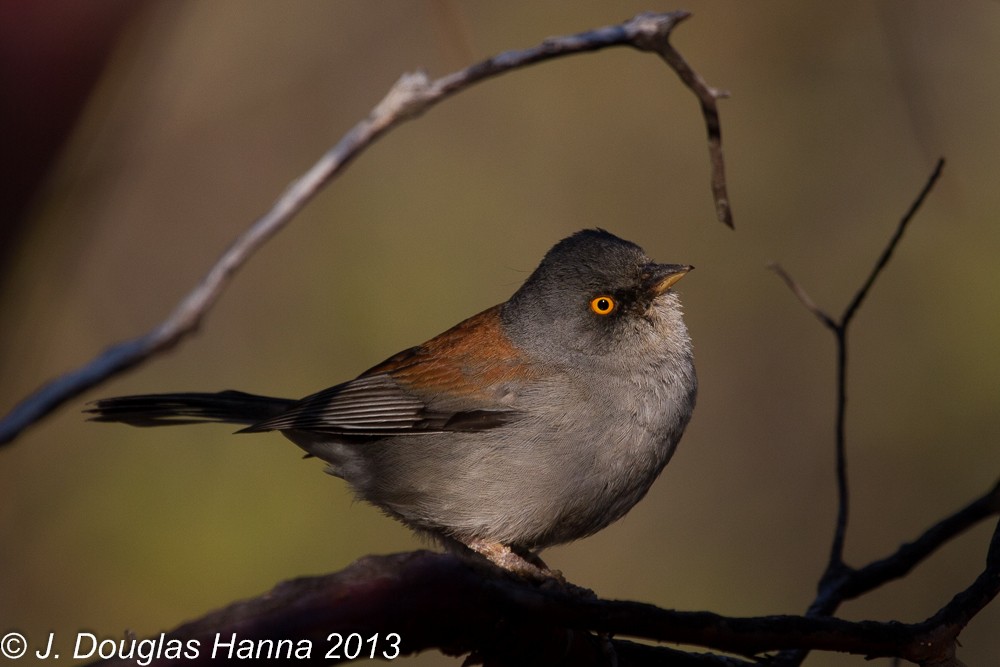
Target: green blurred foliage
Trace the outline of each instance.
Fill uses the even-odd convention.
[[[656,57],[621,48],[544,64],[479,85],[387,136],[320,196],[240,272],[195,338],[86,397],[166,390],[239,389],[297,397],[334,384],[510,295],[551,244],[578,228],[601,226],[640,243],[654,258],[698,266],[681,285],[701,377],[700,406],[677,455],[647,499],[622,521],[590,539],[546,553],[547,562],[603,596],[739,615],[802,612],[826,558],[833,522],[833,340],[764,266],[778,260],[829,312],[841,312],[940,155],[949,159],[942,179],[855,323],[851,343],[848,429],[853,513],[847,548],[854,565],[882,556],[988,488],[1000,469],[1000,295],[995,287],[1000,253],[1000,120],[1000,3],[982,1],[687,2],[695,17],[675,32],[674,43],[708,82],[733,94],[720,105],[736,232],[714,221],[703,127],[695,100]],[[401,73],[423,67],[438,76],[496,52],[620,20],[652,7],[638,3],[341,2],[152,3],[130,27],[31,216],[29,231],[0,291],[0,406],[5,410],[44,380],[83,363],[110,343],[137,335],[162,319],[224,249],[285,187],[373,106]],[[64,408],[2,452],[0,471],[0,626],[41,638],[47,631],[152,634],[291,577],[337,570],[360,556],[419,547],[408,531],[351,498],[349,491],[277,435],[230,437],[226,427],[142,430],[83,422],[82,401]],[[845,617],[916,621],[931,614],[980,572],[990,527],[984,525],[949,546],[905,580],[843,607]],[[1000,605],[994,604],[967,628],[960,656],[970,665],[991,664],[1000,653]],[[859,658],[816,655],[808,665],[866,664]],[[456,665],[456,660],[430,654],[407,664]]]

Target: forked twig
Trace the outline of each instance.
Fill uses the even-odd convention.
[[[848,592],[860,594],[892,578],[887,576],[892,568],[900,568],[904,564],[901,559],[891,558],[858,571],[847,566],[843,556],[849,517],[849,489],[848,484],[845,428],[847,396],[846,386],[848,329],[851,323],[880,274],[884,270],[913,218],[940,177],[945,160],[939,159],[927,181],[898,224],[895,231],[866,279],[847,306],[839,319],[835,319],[815,303],[804,289],[781,267],[775,264],[771,267],[793,292],[800,302],[835,334],[837,355],[837,388],[835,449],[836,453],[837,517],[827,566],[820,580],[817,596],[807,612],[807,616],[824,616],[832,614],[847,597]],[[908,556],[920,556],[911,560],[903,573],[941,544],[937,543],[926,552],[911,549]],[[786,654],[784,664],[796,664],[803,659],[804,654]],[[932,540],[928,539],[921,544],[929,547]]]
[[[814,302],[805,290],[780,265],[772,264],[770,268],[778,274],[803,305],[835,334],[837,347],[837,388],[836,437],[835,441],[838,497],[838,513],[830,557],[824,579],[838,578],[844,569],[843,553],[849,514],[849,495],[847,477],[845,422],[846,416],[846,402],[847,334],[849,326],[875,281],[886,266],[911,221],[940,177],[945,161],[940,159],[921,191],[900,221],[893,235],[867,278],[852,299],[839,320],[834,319]]]
[[[621,24],[604,27],[574,35],[549,38],[533,48],[505,52],[462,70],[432,81],[422,72],[403,75],[365,119],[356,125],[307,172],[291,184],[266,213],[230,245],[200,283],[180,303],[161,325],[140,337],[114,345],[83,366],[51,381],[20,402],[0,422],[0,446],[14,440],[19,434],[65,402],[104,381],[174,346],[196,329],[228,283],[233,273],[258,249],[369,146],[394,127],[425,112],[439,102],[479,82],[510,71],[555,58],[623,45],[657,52],[698,97],[707,126],[712,167],[712,187],[721,221],[733,226],[725,183],[718,114],[714,99],[725,95],[707,85],[668,42],[673,27],[691,15],[685,11],[659,14],[641,14]]]

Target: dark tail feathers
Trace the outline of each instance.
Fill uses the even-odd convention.
[[[295,404],[295,400],[262,396],[230,390],[216,393],[179,393],[140,395],[108,398],[97,400],[85,412],[91,414],[90,420],[101,422],[118,422],[136,426],[157,426],[213,422],[251,425],[279,415]]]

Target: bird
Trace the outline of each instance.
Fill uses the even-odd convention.
[[[86,411],[93,421],[155,426],[213,422],[241,425],[240,434],[278,431],[312,457],[325,461],[327,472],[346,481],[356,495],[417,532],[475,559],[476,553],[517,576],[539,580],[555,575],[539,557],[540,550],[592,535],[624,516],[646,493],[671,458],[692,415],[698,393],[692,346],[674,285],[692,269],[691,265],[654,263],[639,246],[602,229],[584,229],[556,243],[509,300],[482,311],[425,342],[395,354],[352,379],[297,400],[232,391],[149,394],[98,399]]]

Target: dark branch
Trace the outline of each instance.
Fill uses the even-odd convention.
[[[847,570],[843,557],[849,514],[849,494],[847,474],[846,435],[847,336],[849,327],[855,315],[878,277],[886,266],[911,221],[940,177],[945,162],[942,157],[937,163],[931,175],[918,195],[904,215],[869,276],[845,310],[835,330],[837,345],[837,385],[838,391],[836,425],[836,474],[838,493],[838,515],[828,568],[822,579],[835,580]]]
[[[807,612],[808,617],[832,615],[844,600],[868,591],[895,577],[903,575],[947,540],[972,524],[964,522],[974,515],[973,523],[983,518],[982,508],[995,503],[988,494],[962,511],[927,531],[917,542],[903,547],[894,556],[859,570],[847,566],[843,558],[849,515],[849,492],[846,455],[847,349],[849,326],[879,276],[887,265],[911,221],[940,177],[945,161],[940,158],[926,183],[901,219],[896,229],[867,278],[849,303],[839,321],[833,319],[814,302],[797,282],[779,266],[771,265],[804,306],[835,334],[837,355],[837,395],[835,427],[836,478],[838,501],[838,511],[828,564],[820,579],[817,595]],[[800,664],[805,656],[805,652],[783,652],[778,664]]]
[[[297,660],[296,664],[330,664],[324,656],[331,645],[330,632],[385,638],[388,632],[400,634],[402,655],[438,647],[451,654],[471,653],[491,665],[606,665],[612,650],[620,665],[705,665],[743,667],[754,664],[741,659],[633,644],[627,641],[602,639],[611,636],[697,646],[751,657],[784,648],[836,651],[871,657],[899,657],[925,665],[939,663],[953,656],[956,632],[941,631],[944,622],[962,623],[971,607],[981,606],[1000,583],[996,574],[1000,537],[995,537],[991,554],[992,568],[932,618],[917,624],[867,621],[855,622],[832,618],[799,616],[725,617],[713,613],[664,610],[648,604],[602,600],[551,584],[539,586],[515,579],[491,566],[475,564],[452,555],[423,552],[364,558],[340,573],[285,582],[263,596],[234,604],[165,633],[161,643],[197,641],[199,656],[157,661],[157,665],[181,664],[191,667],[211,663],[216,637],[249,641],[253,645],[262,640],[308,642],[313,649],[309,660]],[[126,663],[106,660],[105,666]],[[379,651],[389,647],[380,639]]]
[[[974,526],[992,516],[1000,514],[1000,480],[990,491],[953,514],[933,525],[912,542],[905,543],[889,556],[852,571],[837,583],[822,591],[810,608],[808,615],[831,615],[842,602],[857,598],[891,581],[902,578],[944,545]]]
[[[945,162],[942,157],[937,162],[933,171],[922,189],[900,221],[895,232],[876,263],[867,279],[845,310],[840,321],[840,327],[846,329],[854,315],[859,308],[882,271],[887,265],[892,255],[911,221],[922,206],[926,198],[937,182],[942,172]]]
[[[985,569],[969,587],[955,596],[951,601],[936,614],[925,622],[928,627],[946,635],[956,637],[969,622],[975,616],[1000,593],[1000,522],[997,522],[988,550]]]
[[[404,75],[390,90],[382,101],[299,179],[294,181],[263,216],[229,246],[199,285],[187,295],[163,323],[143,336],[115,345],[79,369],[71,371],[46,384],[13,408],[0,422],[0,446],[14,440],[23,430],[40,420],[68,400],[170,348],[195,330],[234,274],[252,254],[291,220],[314,196],[382,135],[405,121],[417,117],[442,100],[488,78],[550,59],[617,46],[630,46],[659,53],[699,98],[709,131],[710,152],[713,165],[713,190],[721,221],[733,226],[725,187],[718,114],[713,100],[722,95],[708,86],[667,42],[672,29],[691,14],[678,11],[662,14],[642,14],[626,22],[570,36],[549,38],[537,47],[506,52],[431,82],[423,72]]]
[[[784,282],[804,307],[819,319],[824,325],[832,330],[836,330],[837,326],[837,322],[817,305],[811,298],[802,286],[798,283],[777,263],[771,263],[768,268],[775,272]]]

